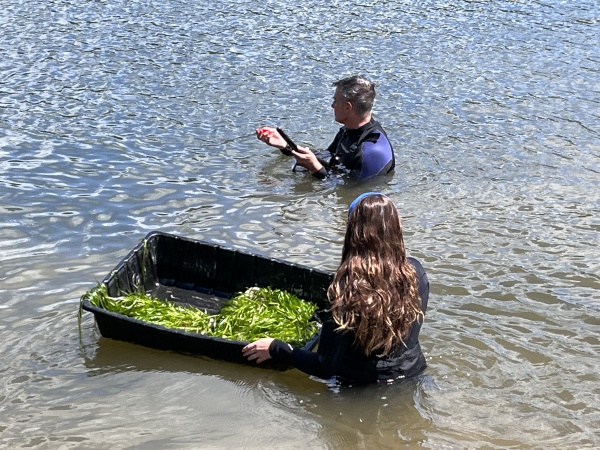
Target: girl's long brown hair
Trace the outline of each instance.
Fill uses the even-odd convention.
[[[367,356],[376,351],[381,355],[386,355],[400,342],[406,339],[412,323],[423,317],[415,271],[406,256],[401,221],[396,208],[389,198],[382,194],[372,194],[361,199],[351,211],[349,215],[342,255],[342,261],[328,290],[328,297],[331,303],[331,311],[340,331],[352,330],[356,337],[356,342],[364,351]]]

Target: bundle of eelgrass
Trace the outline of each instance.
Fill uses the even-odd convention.
[[[144,293],[131,293],[121,297],[109,297],[105,284],[101,284],[82,295],[81,301],[86,300],[98,307],[136,319],[170,328],[174,328],[197,333],[234,340],[251,342],[262,337],[274,337],[298,346],[304,346],[317,331],[318,323],[311,320],[316,309],[314,304],[303,300],[288,292],[276,289],[255,287],[237,295],[225,303],[218,314],[210,315],[199,309],[180,305],[148,296]]]

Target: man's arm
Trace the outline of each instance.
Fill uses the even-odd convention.
[[[311,172],[312,176],[318,179],[325,179],[328,175],[329,162],[322,158],[316,157],[321,167],[316,170]],[[343,128],[340,128],[336,135],[334,139],[325,151],[330,155],[334,154],[337,147],[339,141],[343,133]]]
[[[323,173],[326,175],[321,178],[324,178],[327,174],[326,170],[323,164],[315,154],[307,148],[298,146],[298,150],[292,152],[292,156],[294,156],[298,165],[305,168],[314,176],[320,178],[317,174]]]

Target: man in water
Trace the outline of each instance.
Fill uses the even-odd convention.
[[[286,154],[290,154],[295,157],[297,165],[306,168],[315,178],[324,179],[330,173],[344,168],[357,178],[362,180],[389,173],[395,168],[395,160],[393,148],[380,124],[372,118],[372,109],[375,97],[375,84],[362,76],[352,76],[332,83],[336,87],[332,105],[335,121],[343,125],[326,151],[331,155],[328,161],[318,157],[309,148],[298,146],[298,150],[293,150],[275,128],[265,127],[256,130],[257,138],[271,146],[278,148]]]

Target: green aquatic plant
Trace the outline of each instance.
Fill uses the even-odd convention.
[[[216,318],[214,331],[216,335],[230,339],[245,341],[252,341],[267,336],[283,340],[294,345],[303,345],[317,332],[318,324],[311,319],[317,308],[313,303],[305,301],[286,291],[275,289],[253,287],[227,301],[223,306]]]
[[[82,296],[81,301],[87,301],[99,308],[136,319],[170,328],[179,329],[215,337],[248,342],[267,336],[280,339],[298,346],[304,345],[318,330],[318,323],[311,320],[317,308],[314,304],[303,300],[288,292],[279,289],[253,287],[225,302],[218,314],[211,315],[197,308],[184,306],[168,301],[152,297],[143,292],[137,293],[130,293],[120,297],[109,297],[106,286],[100,283]]]
[[[172,302],[164,301],[142,293],[130,293],[121,297],[109,297],[105,284],[101,284],[86,293],[81,298],[100,308],[136,319],[170,328],[175,328],[200,333],[206,333],[210,328],[210,316],[200,309],[178,305]]]

